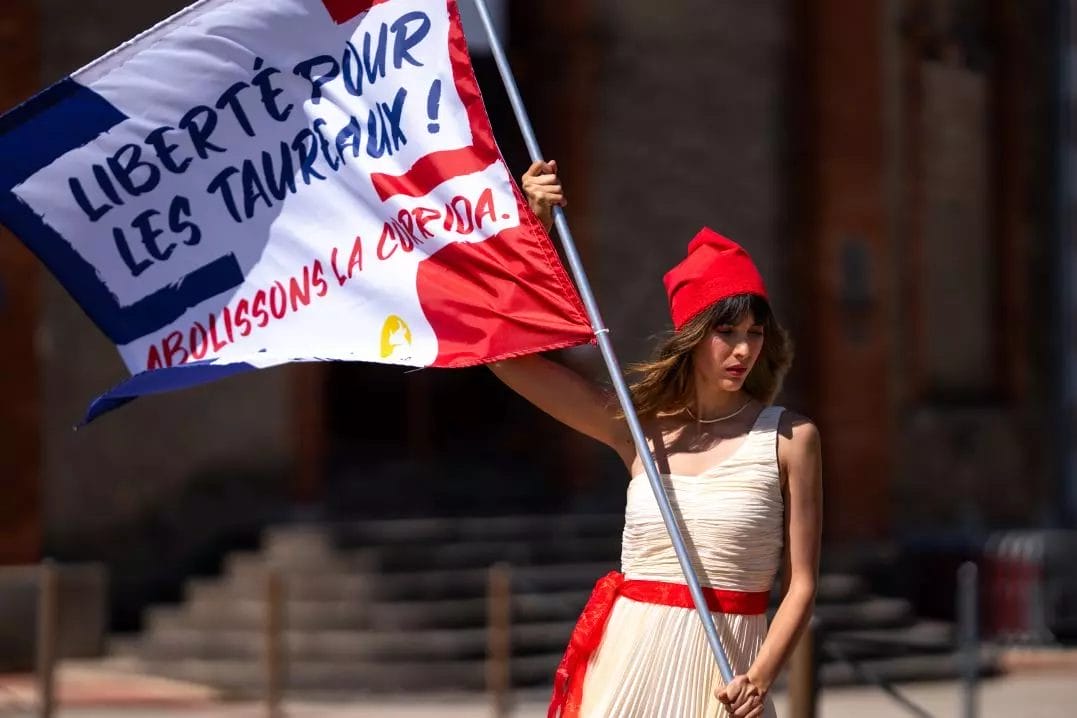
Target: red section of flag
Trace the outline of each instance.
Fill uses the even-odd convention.
[[[546,233],[527,206],[517,187],[513,186],[520,225],[478,243],[452,243],[419,263],[416,288],[422,310],[438,338],[439,351],[432,367],[463,367],[536,352],[579,345],[595,339],[585,310]],[[400,175],[374,174],[371,179],[382,202],[395,195],[423,197],[447,179],[482,171],[494,163],[502,161],[472,68],[456,3],[449,0],[449,52],[456,90],[465,107],[472,136],[471,147],[435,152],[418,159],[408,171]]]
[[[372,174],[371,179],[380,199],[384,201],[395,195],[403,195],[413,197],[421,197],[427,195],[447,178],[475,173],[483,170],[500,158],[496,152],[491,155],[477,152],[475,146],[461,149],[435,152],[418,159],[408,172],[402,175]]]
[[[439,351],[433,367],[464,367],[537,352],[576,346],[593,340],[593,335],[576,293],[547,240],[535,241],[534,228],[525,224],[478,243],[453,243],[420,263],[417,278],[417,294],[425,315],[438,338]]]
[[[439,339],[439,352],[433,367],[463,367],[536,352],[575,346],[595,339],[578,295],[541,225],[527,206],[517,187],[513,185],[521,225],[478,243],[452,243],[418,264],[417,295],[426,317]],[[479,172],[501,158],[471,65],[456,3],[450,1],[450,54],[457,91],[466,108],[473,139],[473,146],[455,151],[436,152],[419,160],[408,172],[401,176],[374,175],[375,186],[383,199],[396,193],[414,196],[426,194],[447,177]]]
[[[322,0],[322,1],[334,22],[339,25],[351,20],[372,7],[387,0]]]

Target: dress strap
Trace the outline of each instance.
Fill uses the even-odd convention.
[[[781,419],[785,409],[780,406],[767,406],[759,414],[747,440],[751,444],[743,450],[746,457],[755,462],[777,468],[777,435]]]
[[[772,405],[764,408],[757,419],[753,431],[757,433],[776,433],[779,427],[781,418],[786,408],[779,406]]]

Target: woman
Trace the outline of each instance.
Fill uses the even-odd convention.
[[[724,687],[624,417],[609,394],[569,369],[535,355],[491,365],[496,375],[514,390],[559,421],[614,448],[630,472],[622,547],[622,570],[600,580],[579,621],[556,676],[550,716],[638,718],[754,717],[774,714],[767,694],[811,616],[818,570],[821,517],[820,449],[818,431],[808,419],[771,405],[793,355],[786,335],[771,313],[763,281],[747,253],[731,241],[705,228],[689,245],[687,258],[664,276],[675,332],[661,344],[653,361],[636,368],[641,377],[631,392],[736,678]],[[554,163],[537,162],[523,176],[523,189],[534,212],[549,230],[553,206],[565,204]],[[782,599],[768,632],[764,610],[780,563],[783,580]]]

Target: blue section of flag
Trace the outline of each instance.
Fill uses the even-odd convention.
[[[128,118],[96,92],[69,78],[46,90],[0,118],[0,221],[19,237],[45,264],[97,325],[115,344],[126,344],[169,325],[191,308],[241,284],[245,279],[236,257],[230,254],[192,272],[175,284],[161,289],[131,305],[122,306],[98,275],[96,269],[79,255],[70,244],[13,193],[12,189],[65,154],[85,145]],[[107,236],[110,230],[103,225],[101,232]],[[98,239],[111,242],[111,236]]]
[[[97,398],[91,403],[81,425],[87,424],[100,416],[141,396],[168,392],[187,388],[255,370],[257,367],[247,363],[216,364],[208,362],[194,362],[189,364],[143,372],[134,375],[119,385]]]
[[[70,151],[81,147],[128,118],[120,110],[96,93],[68,78],[40,93],[28,101],[0,117],[0,157],[4,157],[0,169],[0,192],[8,193],[12,188]]]

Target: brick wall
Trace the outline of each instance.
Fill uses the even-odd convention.
[[[667,328],[669,321],[661,275],[683,257],[688,240],[705,224],[743,243],[753,255],[766,278],[779,315],[791,300],[782,263],[783,238],[778,235],[784,207],[781,155],[784,142],[783,90],[786,35],[785,3],[774,0],[751,2],[696,0],[658,5],[646,0],[597,0],[595,16],[599,39],[596,93],[588,153],[592,273],[596,291],[622,361],[641,360],[649,355],[654,334]]]
[[[911,11],[894,18],[890,29],[902,52],[901,121],[895,139],[903,149],[895,256],[901,257],[895,366],[898,380],[891,494],[895,531],[920,534],[962,532],[969,537],[1000,527],[1039,525],[1053,510],[1048,449],[1057,430],[1048,411],[1050,384],[1049,316],[1050,218],[1049,77],[1048,2],[967,4],[939,1],[923,4],[935,12],[919,15]]]
[[[36,259],[7,232],[0,229],[0,317],[5,349],[0,354],[0,478],[4,499],[0,503],[0,565],[36,561],[40,553],[42,502],[39,478],[41,453],[37,355],[34,341],[38,304],[37,287],[39,272]],[[38,60],[36,21],[32,0],[12,0],[0,8],[0,67],[34,68]],[[5,109],[22,101],[36,90],[36,77],[25,71],[21,73],[0,73],[0,107]]]
[[[645,358],[668,318],[661,274],[682,257],[687,241],[704,223],[739,240],[753,253],[767,279],[780,317],[816,311],[815,299],[799,294],[794,280],[810,274],[820,301],[855,303],[857,286],[842,288],[842,267],[856,269],[856,252],[843,254],[842,246],[885,239],[896,246],[873,259],[876,297],[893,297],[889,285],[904,246],[875,194],[867,229],[848,219],[858,212],[853,190],[884,192],[860,182],[860,157],[833,150],[840,163],[829,166],[831,204],[811,208],[831,212],[829,243],[810,272],[790,260],[806,234],[790,220],[790,137],[809,131],[790,112],[789,60],[795,23],[788,3],[778,1],[692,0],[660,6],[642,0],[592,0],[585,35],[589,112],[564,111],[560,136],[586,140],[560,143],[571,150],[577,173],[565,179],[571,195],[575,178],[585,202],[569,208],[585,239],[584,256],[623,363]],[[92,396],[126,375],[112,348],[50,277],[41,289],[41,392],[45,503],[52,545],[74,545],[83,535],[141,515],[182,492],[193,475],[217,467],[253,468],[281,466],[292,458],[288,369],[262,372],[182,394],[141,401],[76,434],[69,431]],[[860,421],[858,411],[885,418],[884,428],[897,418],[897,408],[860,402],[864,386],[907,382],[900,362],[886,363],[901,352],[843,337],[851,321],[832,306],[831,334],[800,329],[800,345],[817,349],[814,363],[798,362],[794,382],[813,385],[835,413],[825,445],[838,460],[827,463],[832,498],[849,491],[845,514],[887,509],[896,499],[895,525],[942,525],[953,519],[954,491],[941,489],[967,449],[994,479],[973,489],[1002,518],[1035,516],[1037,504],[998,503],[993,486],[1027,470],[1018,445],[1024,426],[1018,417],[997,413],[914,414],[900,437]],[[186,0],[87,0],[76,5],[69,0],[38,0],[49,32],[43,39],[43,84],[64,75],[186,4]],[[828,111],[877,138],[865,140],[871,155],[870,182],[885,182],[881,109],[885,92],[865,80],[860,97],[834,86]],[[883,24],[846,20],[838,28],[853,58],[864,28]],[[896,334],[888,309],[879,309],[870,330]],[[864,376],[857,382],[831,361],[835,355]],[[886,453],[918,452],[915,460],[902,467]],[[513,45],[528,47],[519,37],[530,28],[515,25]],[[818,367],[831,366],[829,383],[817,382]],[[850,413],[833,401],[839,391],[856,411]],[[526,63],[532,88],[542,64]],[[526,98],[539,116],[545,97]],[[969,431],[981,438],[968,449],[962,437]],[[831,126],[827,142],[849,139]],[[884,77],[884,72],[861,68],[862,77]],[[885,518],[868,531],[872,536],[885,528]],[[845,166],[851,179],[833,176]],[[835,3],[835,16],[849,15]]]
[[[42,420],[44,443],[43,483],[49,548],[62,553],[77,549],[86,536],[130,523],[182,494],[193,477],[211,471],[278,471],[291,460],[288,369],[260,372],[185,392],[140,400],[76,433],[70,429],[81,417],[89,400],[127,375],[115,350],[53,278],[42,271],[40,317]],[[90,61],[187,4],[184,0],[39,0],[43,24],[51,30],[43,35],[41,86],[50,83]]]

